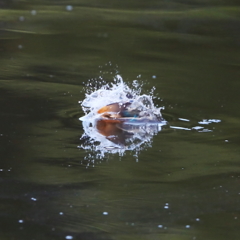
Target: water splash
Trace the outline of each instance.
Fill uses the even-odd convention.
[[[89,151],[90,153],[87,157],[88,160],[92,158],[93,164],[96,158],[101,159],[108,154],[119,154],[119,156],[123,156],[127,150],[128,151],[134,152],[134,156],[138,159],[139,152],[144,149],[151,146],[152,137],[159,132],[166,123],[161,114],[161,107],[156,107],[153,101],[155,88],[152,88],[149,93],[142,94],[143,84],[135,79],[130,87],[124,82],[120,75],[117,75],[113,83],[109,84],[103,82],[103,84],[98,90],[98,86],[93,82],[88,83],[86,91],[86,98],[81,102],[80,102],[85,115],[79,119],[82,121],[84,133],[81,139],[83,143],[78,147]],[[99,109],[111,104],[116,106],[122,110],[117,113],[122,115],[118,117],[110,113],[109,119],[105,117],[99,113]]]
[[[200,121],[198,121],[198,125],[193,125],[192,121],[190,119],[182,118],[178,118],[182,123],[187,123],[187,127],[186,125],[184,127],[182,126],[169,125],[169,128],[177,130],[198,131],[196,132],[202,133],[213,132],[214,127],[212,127],[212,129],[204,127],[207,125],[215,124],[217,123],[221,123],[221,120],[219,119],[204,119]],[[178,124],[181,125],[183,124]]]

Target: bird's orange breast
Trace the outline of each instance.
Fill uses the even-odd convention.
[[[120,111],[121,110],[121,106],[120,108],[119,103],[112,103],[114,104],[110,104],[105,106],[98,110],[98,113],[115,112],[116,113]]]

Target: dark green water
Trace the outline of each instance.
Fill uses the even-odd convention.
[[[96,1],[92,0],[54,1],[7,1],[0,0],[0,143],[0,181],[0,239],[149,239],[178,240],[199,239],[220,240],[240,238],[240,110],[240,57],[240,6],[237,0],[207,1],[194,0],[168,1],[157,0],[145,1]],[[153,138],[152,146],[139,153],[138,163],[131,152],[122,157],[112,154],[101,160],[96,160],[93,168],[85,158],[90,153],[78,148],[83,130],[79,117],[84,115],[77,101],[84,99],[84,83],[91,78],[94,82],[101,76],[109,83],[118,72],[127,83],[137,78],[147,83],[146,88],[156,87],[156,93],[164,101],[156,100],[156,105],[165,106],[163,117],[170,123]],[[171,126],[192,128],[204,119],[220,119],[221,123],[213,123],[206,126],[211,132],[177,130]],[[188,122],[180,121],[179,118],[187,118]]]

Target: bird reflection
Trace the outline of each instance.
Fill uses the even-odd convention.
[[[105,120],[101,119],[96,121],[96,128],[99,133],[104,136],[110,141],[118,145],[125,145],[126,141],[126,139],[131,138],[133,135],[133,133],[124,130],[123,126],[123,122],[118,120]]]

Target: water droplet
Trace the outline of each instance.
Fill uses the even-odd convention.
[[[19,21],[24,21],[25,20],[24,16],[20,16],[19,19]]]
[[[190,120],[189,119],[179,118],[178,117],[179,120],[189,122]]]
[[[69,235],[64,238],[69,240],[72,239],[74,239],[72,238],[74,237]]]
[[[67,11],[72,11],[73,10],[73,6],[69,5],[67,5],[66,8]]]
[[[36,15],[37,13],[37,11],[36,10],[32,10],[31,13],[31,15]]]

